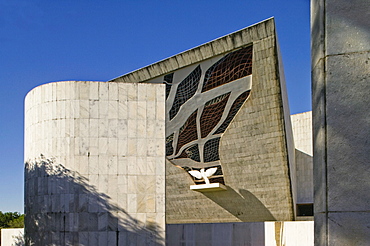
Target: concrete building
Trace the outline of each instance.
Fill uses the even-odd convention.
[[[312,238],[312,222],[298,222],[292,226],[286,222],[263,223],[269,221],[312,220],[313,199],[310,112],[290,117],[283,71],[273,18],[259,23],[107,82],[68,81],[45,84],[34,89],[27,95],[25,103],[25,152],[26,172],[25,227],[26,243],[38,245],[165,245],[180,245],[185,242],[200,243],[220,242],[216,245],[230,245],[255,242],[259,245],[281,245],[295,240],[282,231],[306,230],[308,243]],[[226,235],[224,244],[216,237]],[[254,239],[248,236],[254,232],[258,234]]]
[[[369,93],[370,89],[370,67],[369,63],[370,55],[370,8],[369,1],[363,0],[346,1],[342,0],[311,0],[312,70],[313,131],[314,173],[315,201],[315,245],[370,245],[370,167],[369,163],[370,155],[369,129],[370,117],[369,105],[370,101]]]

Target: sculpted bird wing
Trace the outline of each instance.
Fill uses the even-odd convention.
[[[192,176],[198,179],[201,179],[202,177],[201,173],[198,171],[194,170],[192,171],[188,171]]]
[[[211,176],[217,171],[217,167],[213,167],[215,168],[210,168],[205,171],[205,173],[206,177],[210,177]]]

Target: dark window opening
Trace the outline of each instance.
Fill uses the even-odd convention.
[[[312,203],[310,204],[299,204],[295,205],[297,206],[297,216],[313,216],[314,214],[313,209],[313,205]]]

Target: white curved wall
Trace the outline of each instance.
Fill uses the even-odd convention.
[[[25,185],[26,237],[40,245],[56,244],[64,246],[68,243],[86,245],[113,245],[125,243],[139,243],[134,240],[144,240],[155,243],[163,240],[164,224],[164,198],[165,193],[164,152],[164,86],[156,84],[143,84],[104,82],[83,82],[69,81],[41,85],[28,93],[25,102],[25,144],[26,180]]]

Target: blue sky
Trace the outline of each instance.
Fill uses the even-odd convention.
[[[23,132],[24,98],[28,91],[37,86],[51,81],[74,80],[83,80],[106,81],[128,72],[173,55],[201,44],[274,16],[284,65],[291,113],[298,113],[311,110],[310,59],[309,0],[251,0],[247,1],[193,0],[182,1],[176,0],[62,0],[55,1],[45,0],[0,0],[0,157],[0,211],[23,211]]]

